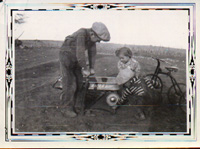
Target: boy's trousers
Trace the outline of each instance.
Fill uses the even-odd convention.
[[[65,108],[73,109],[75,105],[76,101],[82,86],[83,77],[82,75],[81,68],[78,64],[77,60],[74,54],[71,53],[71,51],[63,50],[61,50],[59,54],[60,67],[62,78],[62,87],[61,100],[61,106]]]

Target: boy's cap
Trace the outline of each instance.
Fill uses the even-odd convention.
[[[94,24],[93,22],[92,29],[97,35],[101,40],[105,41],[109,41],[110,39],[110,34],[106,26],[104,26],[106,25],[100,22],[95,22]]]

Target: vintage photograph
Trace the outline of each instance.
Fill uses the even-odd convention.
[[[188,26],[188,11],[182,10],[124,10],[120,11],[116,10],[66,11],[47,11],[16,11],[13,16],[14,34],[14,56],[15,79],[14,77],[15,88],[14,92],[15,98],[14,106],[15,112],[15,132],[163,132],[187,132],[187,110],[189,107],[187,103],[187,81],[186,76],[187,72],[188,38],[189,33]]]

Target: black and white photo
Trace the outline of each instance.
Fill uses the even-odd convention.
[[[4,3],[4,42],[2,42],[5,65],[4,72],[5,100],[1,100],[4,107],[4,132],[5,142],[44,142],[53,146],[58,142],[66,145],[73,144],[98,142],[99,143],[111,143],[110,146],[129,146],[128,143],[143,147],[148,143],[152,146],[162,144],[179,146],[183,142],[193,143],[197,136],[198,109],[197,62],[197,23],[196,3],[156,3],[136,3],[74,3],[64,2],[52,3],[12,2],[8,1]]]

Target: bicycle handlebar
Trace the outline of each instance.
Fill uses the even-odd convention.
[[[152,59],[156,59],[155,60],[163,62],[171,65],[172,64],[162,59],[157,58],[153,57],[152,58]]]

